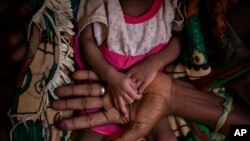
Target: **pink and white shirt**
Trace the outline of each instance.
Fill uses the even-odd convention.
[[[158,52],[163,48],[166,47],[172,35],[172,29],[181,30],[183,23],[183,18],[179,21],[174,20],[177,7],[177,0],[154,0],[154,1],[150,9],[142,15],[137,17],[132,17],[124,14],[121,7],[119,0],[81,0],[79,8],[77,20],[78,22],[77,26],[78,34],[89,24],[93,24],[94,36],[101,51],[105,59],[112,65],[118,69],[126,69],[138,62],[142,60],[146,57]],[[114,124],[110,124],[106,125],[100,126],[91,129],[96,132],[105,135],[112,135],[120,132],[127,127],[125,126],[121,127],[120,125]],[[80,70],[84,68],[80,55],[77,38],[76,38],[74,47],[76,63]],[[82,111],[82,115],[90,112],[90,111]],[[97,110],[91,111],[91,112],[95,112]]]
[[[114,66],[119,69],[125,69],[131,66],[137,62],[143,59],[149,55],[156,53],[166,46],[170,39],[172,35],[171,33],[174,25],[181,26],[178,25],[179,21],[174,20],[175,16],[175,12],[177,7],[177,1],[171,0],[155,0],[148,11],[142,15],[137,17],[132,17],[124,14],[121,7],[119,0],[81,0],[81,1],[77,18],[78,22],[77,26],[79,34],[88,24],[93,24],[94,36],[96,40],[98,45],[103,53],[108,62]]]

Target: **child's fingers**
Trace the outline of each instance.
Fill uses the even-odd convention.
[[[112,98],[114,106],[117,110],[121,111],[119,103],[119,99],[118,101],[119,97],[119,95],[113,95]]]
[[[140,93],[141,94],[139,91],[140,86],[142,85],[142,81],[141,80],[137,80],[136,82],[136,86],[139,94]]]
[[[138,93],[135,99],[136,100],[137,100],[141,99],[143,95],[141,94],[143,93]]]
[[[147,81],[143,81],[143,83],[141,83],[140,87],[139,85],[138,93],[141,93],[139,94],[143,93],[143,92],[149,84],[151,82]]]
[[[130,84],[132,88],[133,86],[133,89],[137,90],[140,84],[140,82],[138,78],[133,75],[129,75],[130,80],[131,78],[131,83]]]
[[[126,74],[129,78],[133,78],[131,77],[132,75],[132,73],[128,72]]]
[[[122,97],[118,97],[118,102],[120,110],[125,118],[128,118],[128,112],[126,108],[126,104],[123,98]]]
[[[134,84],[130,83],[126,90],[127,95],[131,98],[134,99],[139,99],[140,97],[138,92],[136,91],[138,91],[137,88],[133,87],[133,85]]]
[[[115,97],[113,97],[113,101],[116,109],[117,108],[119,111],[120,109],[118,102],[118,99]]]
[[[137,86],[136,80],[130,80],[132,81],[128,84],[132,87],[132,89],[136,91],[138,87]]]
[[[123,96],[123,97],[127,104],[132,104],[134,101],[135,100],[128,95],[126,94],[124,95]]]
[[[138,80],[138,79],[131,75],[130,78],[132,81],[134,86],[135,85],[136,87],[136,84]]]

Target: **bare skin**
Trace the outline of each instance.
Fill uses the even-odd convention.
[[[84,55],[86,60],[97,74],[98,74],[100,78],[107,82],[107,88],[110,94],[112,95],[115,102],[116,107],[120,109],[124,114],[124,115],[128,117],[127,112],[125,107],[126,103],[132,103],[134,99],[138,99],[140,98],[136,91],[136,84],[126,75],[114,69],[104,58],[99,50],[94,38],[92,34],[92,25],[88,25],[81,33],[79,40],[80,46],[82,50],[82,54]]]
[[[164,77],[155,77],[158,79],[153,80],[153,82],[145,89],[145,93],[141,100],[132,104],[130,108],[128,108],[129,112],[129,118],[125,118],[114,105],[111,99],[109,94],[106,94],[103,98],[99,97],[92,97],[88,100],[86,99],[84,103],[80,104],[79,99],[72,99],[69,101],[61,100],[63,101],[55,101],[51,106],[58,110],[73,109],[105,108],[105,110],[101,112],[79,117],[64,120],[67,126],[67,130],[76,129],[89,128],[107,123],[112,123],[127,124],[130,120],[129,130],[122,135],[125,140],[131,141],[136,140],[146,135],[145,133],[148,133],[169,110],[167,108],[169,103],[168,100],[169,94],[166,94],[167,91],[170,91],[171,85],[166,86],[158,84],[163,82],[160,80]],[[56,92],[58,96],[78,95],[81,93],[77,93],[77,89],[70,86],[59,88]],[[172,83],[172,81],[168,76],[165,82]],[[73,76],[78,79],[81,77]],[[159,93],[155,93],[156,89]],[[135,138],[134,133],[137,133]],[[72,104],[77,103],[81,105]],[[93,95],[97,95],[94,92]],[[91,122],[85,122],[89,120]],[[119,138],[114,140],[120,140]],[[74,92],[71,91],[74,90]],[[150,124],[147,123],[150,122]]]
[[[126,105],[132,103],[137,100],[141,99],[141,98],[145,93],[144,91],[153,80],[156,76],[159,69],[166,65],[170,63],[178,57],[180,52],[180,46],[179,37],[173,36],[167,47],[159,53],[149,57],[128,69],[126,73],[122,73],[114,69],[103,57],[97,45],[93,35],[93,25],[89,24],[81,33],[79,39],[80,49],[82,54],[85,58],[88,63],[91,67],[98,75],[103,81],[107,82],[107,93],[109,93],[113,100],[113,105],[122,112],[125,118],[129,118],[129,114]],[[119,0],[124,14],[131,16],[139,16],[143,14],[152,6],[153,0]],[[82,138],[82,140],[87,139],[96,137],[96,140],[100,140],[99,135],[92,135],[96,133],[90,131],[86,131],[89,133],[81,133],[85,134]]]
[[[213,96],[210,94],[203,93],[197,90],[191,85],[184,82],[179,81],[175,81],[176,84],[174,84],[176,88],[174,89],[181,89],[186,90],[184,89],[190,90],[186,93],[183,93],[183,91],[176,91],[174,96],[172,95],[173,99],[177,99],[176,102],[181,102],[181,101],[185,102],[180,104],[182,105],[171,106],[176,107],[172,109],[179,109],[177,113],[181,114],[179,115],[184,115],[190,119],[192,119],[194,116],[196,120],[200,120],[205,123],[210,125],[210,127],[214,127],[215,123],[215,119],[219,118],[217,116],[221,114],[221,112],[222,108],[221,108],[219,103],[221,103],[222,99],[216,97],[217,98],[211,98],[215,96]],[[238,123],[237,120],[240,119],[242,120],[238,121],[242,124],[247,124],[246,119],[248,118],[249,120],[249,110],[246,110],[236,103],[234,105],[234,109],[230,114],[228,119],[226,123],[223,127],[221,131],[224,133],[228,132],[228,126],[232,123]],[[210,99],[208,104],[202,104],[203,106],[199,108],[205,111],[208,111],[212,109],[212,113],[217,115],[214,117],[206,120],[198,117],[194,115],[192,117],[192,113],[197,114],[206,114],[207,116],[207,113],[199,111],[189,110],[192,109],[195,105],[199,107],[199,103],[205,102],[207,97]],[[82,96],[84,93],[88,92],[87,85],[76,85],[71,87],[75,89],[73,90],[78,96]],[[95,96],[99,96],[99,88],[100,88],[99,84],[95,84],[90,92],[91,93]],[[58,90],[58,94],[59,93],[63,94],[62,90],[67,90],[69,92],[64,96],[71,95],[72,91],[67,87],[63,87],[65,88],[60,88],[61,90]],[[189,104],[184,101],[188,99],[187,98],[183,96],[187,96],[191,99],[193,96],[194,99],[190,101],[191,105],[186,107],[184,107],[184,105],[188,105]],[[244,22],[238,22],[241,21],[246,21],[244,20],[248,18],[243,18],[243,20],[235,20],[237,24],[241,24]],[[211,100],[216,100],[214,106],[210,105],[209,104],[209,103],[212,104]],[[86,73],[80,72],[76,72],[80,75],[86,75]],[[246,27],[250,27],[248,26],[235,26],[235,28]],[[243,14],[235,14],[235,16],[233,17],[238,17]],[[71,108],[73,109],[79,109],[77,105],[74,107]],[[22,56],[24,56],[25,52],[24,51]],[[194,93],[195,95],[191,96],[193,95],[190,93]],[[59,106],[60,105],[55,104],[55,106]],[[90,102],[90,99],[86,100]],[[238,116],[237,113],[241,113]],[[243,31],[247,31],[249,30],[245,30]],[[129,13],[126,14],[130,15]],[[180,113],[185,112],[182,114]],[[20,60],[22,59],[21,57]],[[179,101],[178,99],[179,96]],[[189,114],[187,113],[190,112]]]
[[[147,141],[167,141],[165,140],[170,141],[177,141],[177,138],[171,127],[167,116],[164,116],[150,132],[146,137]]]
[[[124,71],[127,73],[122,73],[109,64],[102,55],[94,38],[92,24],[85,27],[81,33],[79,39],[80,48],[84,57],[93,70],[97,73],[99,77],[107,83],[107,89],[112,96],[113,97],[115,106],[127,117],[128,113],[126,109],[126,104],[130,104],[137,100],[141,98],[143,92],[150,83],[152,82],[160,68],[169,64],[175,60],[179,56],[180,52],[180,48],[179,37],[174,36],[169,42],[168,46],[158,53],[147,58]],[[153,1],[149,0],[144,1],[142,0],[119,0],[124,13],[133,16],[137,16],[142,14],[146,12],[150,7]]]
[[[103,97],[98,97],[98,85],[95,84],[94,89],[88,93],[84,86],[93,84],[65,86],[57,89],[56,93],[60,97],[79,95],[84,96],[91,93],[91,97],[86,97],[67,100],[60,100],[52,102],[52,107],[58,110],[63,110],[74,109],[74,110],[86,108],[85,109],[102,107],[105,110],[89,115],[76,117],[69,119],[65,119],[60,122],[64,130],[71,130],[88,128],[108,123],[119,123],[123,124],[128,123],[130,128],[118,137],[112,140],[119,141],[134,141],[148,134],[163,116],[175,114],[194,121],[203,123],[212,128],[214,128],[215,125],[222,112],[221,104],[223,100],[216,96],[209,93],[198,91],[195,87],[188,83],[178,80],[171,81],[173,80],[163,73],[158,73],[156,77],[146,90],[146,93],[141,100],[130,105],[129,112],[129,118],[125,118],[113,104],[108,93]],[[224,125],[220,131],[228,136],[229,130],[229,124],[250,124],[249,117],[250,119],[250,111],[234,102],[234,108],[230,113]],[[86,71],[78,71],[73,74],[73,78],[82,79],[90,78],[86,76]],[[154,90],[159,88],[163,90],[158,93],[152,93]],[[171,89],[172,93],[165,93]],[[174,85],[164,85],[167,84],[172,84]],[[80,94],[80,88],[82,92]],[[201,115],[207,115],[205,116],[199,116]]]

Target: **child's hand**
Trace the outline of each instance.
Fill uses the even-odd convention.
[[[120,72],[116,71],[114,72],[113,72],[107,77],[108,91],[112,96],[114,101],[115,107],[119,109],[124,115],[126,117],[128,117],[128,113],[126,107],[127,104],[130,104],[134,102],[134,100],[139,99],[142,97],[137,93],[136,84],[126,75]]]
[[[141,94],[150,83],[152,82],[156,75],[160,67],[159,66],[159,65],[152,60],[148,58],[148,59],[141,62],[132,67],[127,73],[127,74],[136,84],[137,89],[139,94]]]

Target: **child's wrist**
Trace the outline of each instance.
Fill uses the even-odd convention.
[[[110,68],[106,69],[103,73],[103,77],[104,81],[106,81],[110,79],[111,77],[112,79],[112,75],[114,75],[117,71],[116,70],[112,68]]]

